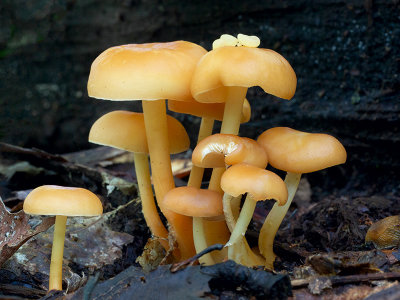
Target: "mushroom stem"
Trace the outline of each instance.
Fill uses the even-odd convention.
[[[151,185],[149,165],[148,159],[148,155],[144,153],[134,153],[134,161],[139,191],[141,199],[142,207],[142,212],[146,222],[153,236],[157,237],[165,250],[169,250],[168,236],[168,232],[162,222],[158,213]]]
[[[226,193],[224,193],[223,200],[223,209],[225,217],[226,223],[231,233],[233,231],[236,225],[236,220],[233,214],[231,203],[234,198],[234,197]]]
[[[49,281],[49,290],[62,290],[62,271],[63,257],[65,234],[66,228],[67,216],[57,215],[55,219],[55,225],[54,230],[52,251],[51,258],[50,270]]]
[[[165,100],[157,100],[153,101],[142,101],[143,110],[151,164],[153,182],[157,200],[160,208],[162,212],[165,216],[171,228],[171,233],[176,240],[181,253],[181,259],[186,259],[195,255],[195,250],[193,241],[192,218],[175,213],[163,207],[163,200],[168,191],[175,187],[172,171],[169,150],[169,145],[167,127],[166,107]]]
[[[266,261],[266,266],[271,269],[273,269],[273,264],[275,259],[275,255],[273,251],[273,245],[274,239],[279,228],[290,206],[296,192],[299,182],[300,182],[301,174],[288,172],[285,178],[285,182],[288,190],[288,199],[285,205],[280,206],[276,202],[273,207],[267,216],[263,225],[260,231],[259,239],[258,241],[261,254],[265,257]]]
[[[243,237],[236,243],[228,248],[228,259],[232,259],[233,260],[237,263],[250,267],[259,266],[261,266],[265,264],[265,260],[259,255],[254,252],[249,246],[245,238]]]
[[[205,235],[202,218],[198,217],[193,217],[193,234],[194,244],[196,249],[196,253],[200,252],[208,247]],[[215,263],[210,253],[208,253],[199,258],[199,262],[202,264],[208,265],[212,265]]]
[[[202,218],[193,217],[193,237],[196,253],[198,253],[208,247],[206,236],[204,229],[204,222]],[[214,119],[209,117],[202,117],[197,142],[199,142],[208,136],[212,134],[214,123]],[[191,186],[193,187],[200,188],[204,172],[204,168],[193,165],[189,178],[187,186]],[[212,265],[215,263],[210,252],[199,258],[199,263],[207,265]]]
[[[257,201],[253,200],[250,194],[248,194],[243,205],[241,212],[232,232],[230,239],[226,245],[226,246],[230,246],[236,243],[241,238],[245,236],[245,233],[250,222],[252,218],[256,205]]]
[[[247,92],[247,88],[239,87],[229,87],[228,90],[227,101],[226,99],[224,114],[220,132],[226,134],[232,134],[237,135],[239,131],[240,125],[240,121],[243,108],[243,103]],[[209,185],[209,189],[216,191],[223,192],[220,186],[221,177],[225,171],[225,168],[214,168],[212,174]]]
[[[239,131],[240,125],[240,121],[243,108],[243,103],[247,92],[247,88],[241,87],[228,87],[228,93],[226,102],[225,107],[223,119],[221,126],[221,133],[229,134],[233,134],[237,135]]]
[[[209,117],[203,117],[201,120],[197,143],[198,143],[205,138],[211,135],[212,133],[213,128],[214,124],[214,119]],[[189,178],[188,183],[187,185],[193,187],[200,188],[204,171],[204,168],[203,168],[193,165]]]

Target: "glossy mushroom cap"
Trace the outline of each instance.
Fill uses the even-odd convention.
[[[396,247],[398,247],[400,243],[400,218],[399,214],[394,216],[390,216],[376,222],[369,228],[365,237],[365,242],[372,242],[376,248],[381,249]]]
[[[222,122],[225,107],[225,103],[201,103],[196,101],[192,102],[177,101],[169,100],[168,103],[168,109],[172,111],[180,113],[193,115],[199,117],[209,117]],[[243,105],[241,123],[245,123],[249,121],[251,117],[251,108],[249,103],[247,99],[245,99]]]
[[[102,214],[103,210],[102,204],[99,198],[93,193],[88,190],[81,188],[57,186],[55,185],[45,185],[34,189],[33,191],[29,193],[24,202],[23,209],[25,213],[35,215],[51,215],[74,216],[97,216]]]
[[[247,193],[250,194],[252,199],[256,201],[271,199],[276,200],[280,205],[284,205],[286,203],[288,196],[286,185],[280,177],[274,173],[264,169],[258,168],[258,167],[243,163],[234,165],[226,170],[221,179],[221,187],[224,192],[234,197]]]
[[[306,133],[286,127],[277,127],[267,130],[261,134],[257,140],[259,144],[263,146],[268,155],[270,165],[277,169],[295,173],[307,173],[316,171],[336,165],[345,163],[347,156],[346,151],[342,144],[334,137],[326,134]]]
[[[265,168],[268,162],[267,154],[263,148],[254,140],[247,138],[229,134],[215,134],[202,140],[195,148],[192,154],[192,160],[193,164],[204,168],[210,168],[225,167],[225,165],[232,165],[240,163],[246,163],[260,167]]]
[[[297,79],[294,71],[285,58],[273,50],[257,48],[228,46],[212,50],[202,57],[197,66],[191,84],[191,90],[194,98],[200,102],[226,102],[228,87],[245,87],[260,86],[265,92],[281,98],[288,99],[292,98],[295,92],[297,83]]]
[[[114,111],[101,116],[92,126],[89,135],[89,142],[112,147],[136,153],[149,153],[146,135],[144,121],[144,117],[142,113],[138,113],[125,111]],[[173,117],[167,115],[168,136],[170,141],[169,145],[171,154],[179,153],[187,150],[190,145],[190,141],[187,132],[181,123]]]
[[[199,217],[214,217],[218,216],[223,215],[222,196],[220,193],[210,190],[203,189],[199,189],[194,187],[179,187],[173,189],[167,193],[163,201],[166,208],[175,212],[186,216]]]
[[[190,91],[190,83],[194,69],[198,61],[207,51],[199,45],[184,41],[176,41],[167,43],[130,44],[113,47],[106,50],[97,57],[92,64],[87,87],[89,96],[95,98],[113,100],[150,100],[171,99],[183,101],[193,101]]]

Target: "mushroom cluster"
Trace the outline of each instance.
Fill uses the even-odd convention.
[[[89,141],[95,143],[135,152],[135,165],[144,217],[152,234],[177,261],[186,259],[217,243],[225,244],[224,250],[207,253],[199,259],[200,263],[208,265],[230,259],[247,266],[262,265],[273,270],[274,255],[272,247],[275,235],[292,201],[302,173],[308,173],[346,162],[346,151],[338,140],[329,135],[307,133],[284,127],[271,128],[262,133],[257,140],[238,136],[240,124],[249,121],[251,113],[250,105],[246,97],[247,89],[257,85],[267,93],[280,98],[290,100],[295,93],[297,82],[296,74],[286,59],[273,50],[258,48],[260,41],[257,37],[240,34],[236,37],[224,34],[213,43],[213,49],[208,52],[200,46],[189,42],[179,41],[166,43],[132,44],[109,48],[97,57],[91,67],[88,83],[89,96],[101,99],[119,101],[142,100],[143,113],[117,111],[106,114],[95,122],[90,132]],[[193,167],[186,187],[175,187],[171,169],[170,154],[186,150],[190,144],[185,130],[179,122],[166,114],[166,99],[170,111],[194,115],[201,118],[198,141],[192,155]],[[257,202],[264,200],[275,200],[275,204],[268,215],[259,235],[258,246],[251,247],[247,241],[245,235]],[[213,168],[208,189],[201,189],[204,168]],[[285,181],[276,174],[266,169],[268,165],[287,172]],[[212,134],[215,120],[221,121],[221,131],[217,134]],[[165,225],[158,214],[157,205],[167,221]],[[154,187],[156,202],[152,192],[151,181]],[[151,173],[150,177],[148,155],[150,159]]]

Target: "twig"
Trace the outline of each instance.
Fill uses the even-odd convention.
[[[332,285],[341,285],[349,283],[368,282],[378,280],[395,280],[400,279],[400,272],[389,272],[385,273],[381,273],[363,274],[358,275],[336,276],[327,276],[315,277],[304,279],[296,279],[291,281],[292,287],[295,288],[302,288],[308,286],[311,282],[320,278],[327,279],[331,281]]]
[[[171,273],[174,273],[188,266],[190,266],[194,264],[198,259],[204,255],[216,250],[222,250],[224,247],[224,245],[220,244],[216,244],[206,248],[194,256],[188,259],[178,263],[172,265],[170,269]]]

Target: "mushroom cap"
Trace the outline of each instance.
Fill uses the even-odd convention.
[[[267,155],[263,147],[253,140],[249,138],[236,136],[231,134],[215,134],[205,138],[197,144],[192,154],[192,161],[194,165],[205,168],[210,168],[225,167],[225,165],[232,165],[240,163],[246,163],[263,168],[267,167],[268,160]]]
[[[209,117],[222,122],[225,107],[225,103],[201,103],[196,101],[192,102],[188,102],[169,100],[168,103],[168,109],[175,112],[193,115],[199,117]],[[247,99],[245,99],[243,105],[241,120],[240,123],[245,123],[249,121],[251,117],[251,108],[249,103]]]
[[[74,216],[97,216],[102,214],[103,210],[102,204],[99,198],[93,193],[86,189],[73,187],[67,187],[52,185],[45,185],[36,188],[29,193],[24,202],[23,209],[25,213],[35,215],[51,215]]]
[[[276,127],[267,130],[260,135],[257,140],[264,148],[268,155],[270,165],[277,169],[294,173],[307,173],[316,171],[336,165],[345,163],[347,156],[346,151],[342,144],[335,138],[327,134],[308,133],[285,127]]]
[[[243,163],[232,166],[226,170],[221,179],[221,187],[224,192],[234,197],[247,193],[250,194],[252,199],[256,201],[271,199],[275,199],[279,205],[284,205],[286,202],[288,197],[288,193],[286,185],[282,179],[279,176],[272,172],[258,167]]]
[[[202,47],[193,43],[182,41],[176,41],[165,43],[129,44],[109,48],[100,54],[93,62],[91,68],[87,86],[89,96],[95,98],[113,100],[150,100],[171,99],[183,101],[193,101],[190,91],[190,84],[193,72],[198,61],[207,51]]]
[[[292,98],[295,92],[297,83],[297,79],[294,71],[285,58],[273,50],[258,48],[226,46],[212,50],[202,57],[197,66],[192,79],[191,88],[192,94],[195,99],[200,102],[226,102],[228,88],[233,86],[244,87],[260,86],[265,92],[281,98],[288,99]]]
[[[399,214],[394,216],[390,216],[380,220],[373,224],[369,228],[365,237],[365,242],[373,242],[376,248],[381,249],[396,247],[398,247],[400,242],[400,218]]]
[[[99,118],[92,126],[89,133],[89,142],[112,147],[132,152],[141,153],[149,153],[144,121],[144,115],[140,113],[125,111],[114,111],[106,114]],[[187,132],[181,123],[176,119],[168,115],[167,116],[168,136],[170,141],[169,145],[171,154],[179,153],[187,150],[190,146],[190,141]]]
[[[222,195],[220,193],[210,190],[204,189],[200,189],[193,187],[179,187],[171,190],[166,194],[163,201],[163,205],[168,209],[180,214],[187,216],[198,217],[214,217],[218,216],[223,215]]]

